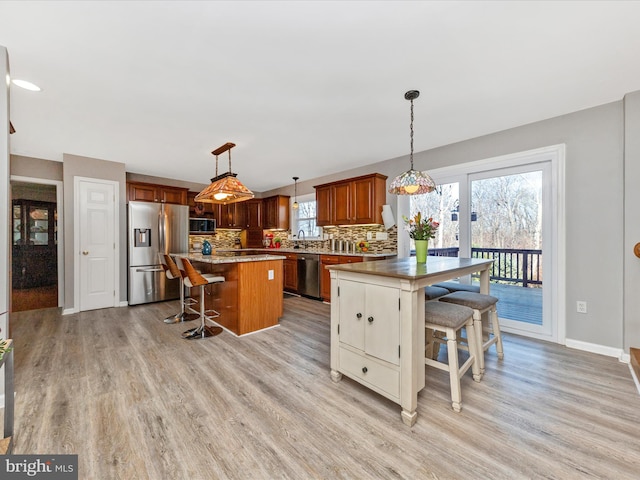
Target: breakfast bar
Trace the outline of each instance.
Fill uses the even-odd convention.
[[[205,309],[218,311],[220,315],[214,321],[227,330],[237,335],[243,335],[276,326],[283,313],[283,256],[264,254],[251,255],[241,252],[219,252],[209,255],[192,253],[174,254],[189,259],[201,273],[209,273],[226,278],[224,282],[210,286],[205,289]],[[192,298],[198,298],[198,289],[193,288],[190,293]]]
[[[405,258],[330,266],[332,303],[331,308],[331,379],[336,382],[340,381],[343,374],[400,405],[402,421],[409,426],[415,424],[418,392],[425,387],[425,348],[424,287],[474,273],[480,273],[480,293],[489,293],[489,269],[494,260],[428,256],[426,264],[418,264],[415,258]]]

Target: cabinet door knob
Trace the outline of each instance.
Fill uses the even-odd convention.
[[[362,318],[362,313],[357,313],[356,316],[359,320],[360,319]]]
[[[368,322],[371,323],[375,320],[374,319],[371,315],[369,318],[368,316]]]
[[[365,373],[367,373],[368,370],[366,366],[362,368],[362,372]]]
[[[89,253],[90,252],[85,250],[83,251],[82,252],[83,255],[88,255]]]

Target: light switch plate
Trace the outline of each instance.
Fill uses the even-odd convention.
[[[274,278],[274,270],[268,270],[268,280],[273,280]]]
[[[388,240],[388,233],[386,232],[376,232],[376,240]]]

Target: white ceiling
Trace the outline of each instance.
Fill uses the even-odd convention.
[[[63,152],[125,163],[126,171],[203,183],[215,174],[215,159],[209,152],[228,141],[238,145],[232,151],[233,170],[247,187],[259,192],[291,184],[295,174],[301,181],[408,154],[409,144],[409,103],[402,97],[410,88],[422,91],[415,103],[415,151],[419,151],[618,100],[640,87],[640,2],[626,1],[513,2],[269,1],[176,1],[68,1],[0,1],[0,43],[9,49],[12,77],[30,80],[43,88],[39,94],[11,87],[11,119],[18,132],[11,137],[11,153],[61,161]],[[221,156],[220,174],[228,170],[227,156]]]

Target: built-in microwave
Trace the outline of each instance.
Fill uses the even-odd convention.
[[[210,234],[215,233],[216,227],[216,220],[209,218],[189,218],[189,234]]]

